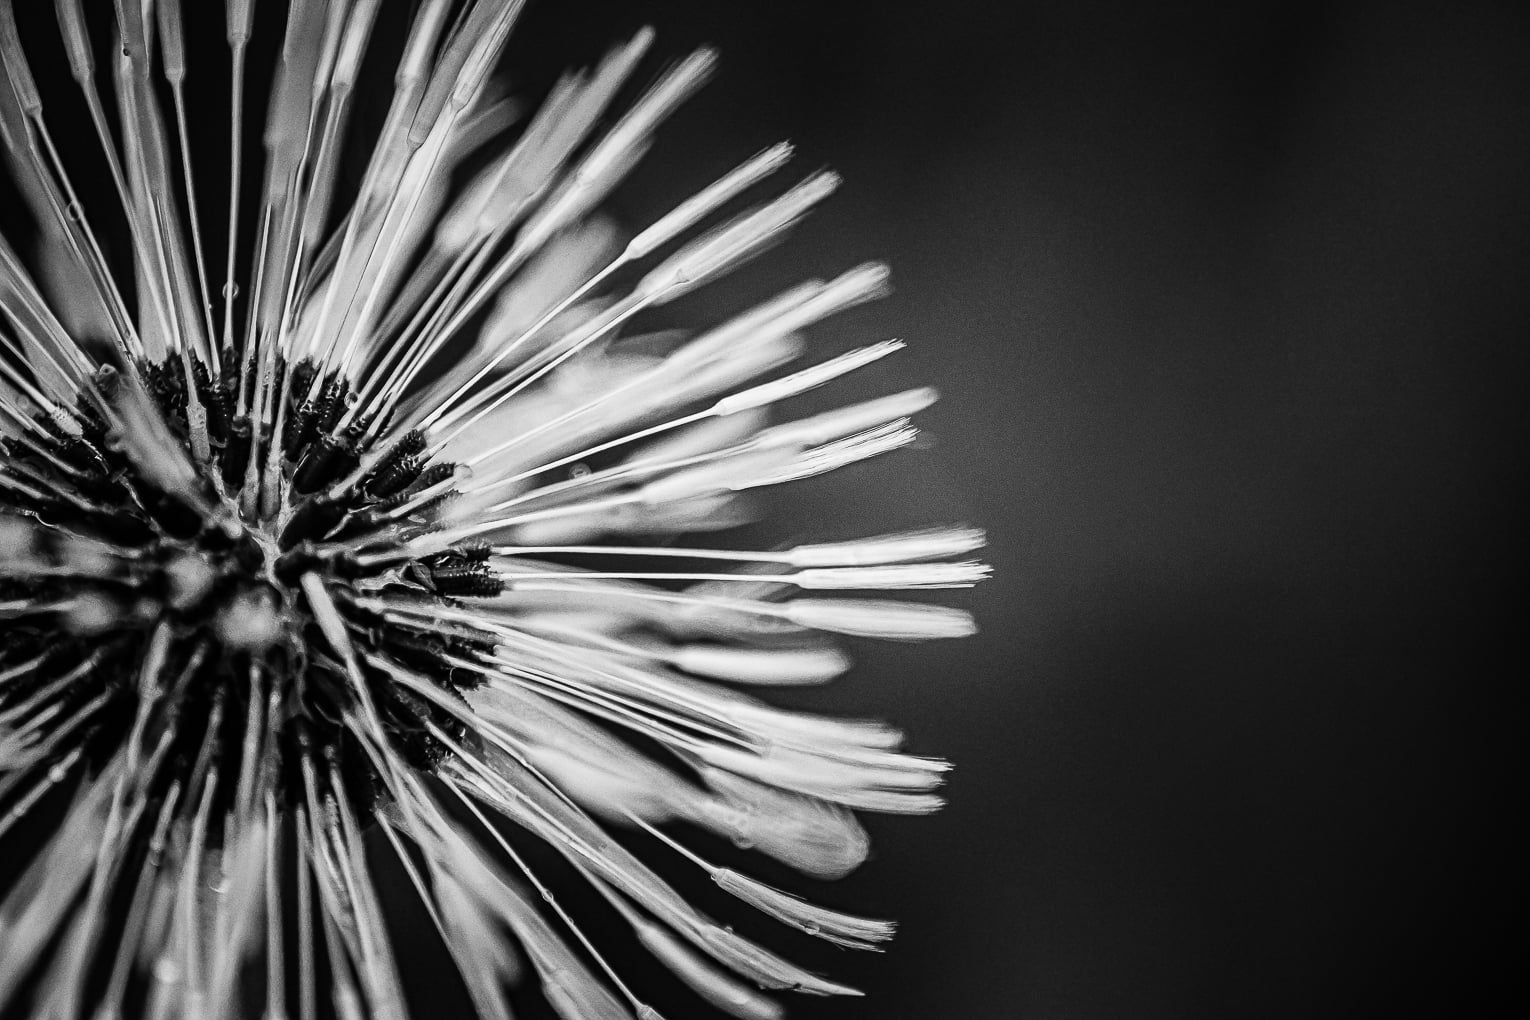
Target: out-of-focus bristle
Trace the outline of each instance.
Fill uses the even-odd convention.
[[[0,0],[0,60],[8,77],[23,111],[29,116],[35,116],[41,111],[42,103],[20,38],[15,19],[14,0]]]

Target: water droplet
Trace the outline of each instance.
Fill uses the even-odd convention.
[[[755,846],[755,842],[748,834],[741,831],[737,831],[732,834],[732,841],[734,845],[740,849],[747,850],[751,849]]]
[[[810,922],[803,925],[803,930],[810,935],[817,936],[821,934],[821,926],[815,923]]]
[[[78,222],[82,220],[84,216],[82,205],[78,202],[70,202],[65,209],[66,214],[69,219],[73,221]]]
[[[592,470],[587,464],[580,462],[572,466],[569,470],[569,475],[571,479],[577,480],[585,478],[592,474]]]
[[[67,762],[61,761],[54,764],[50,769],[48,775],[50,782],[54,784],[62,783],[67,777],[69,770]]]
[[[230,301],[238,297],[240,290],[238,282],[226,282],[221,289],[224,298]]]

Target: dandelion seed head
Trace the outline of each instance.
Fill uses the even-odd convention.
[[[754,518],[753,491],[841,469],[908,447],[933,390],[918,388],[803,418],[791,402],[901,350],[893,339],[799,364],[820,321],[887,291],[887,269],[876,262],[767,296],[711,330],[645,333],[644,316],[775,246],[841,183],[831,170],[779,185],[793,148],[770,145],[649,224],[619,225],[600,206],[653,147],[663,124],[717,69],[709,49],[648,72],[649,29],[535,97],[507,96],[496,70],[523,3],[497,0],[296,0],[268,11],[282,39],[274,67],[251,59],[256,5],[229,0],[225,64],[190,62],[182,2],[90,6],[57,0],[57,20],[40,26],[0,0],[0,136],[36,237],[0,238],[0,841],[57,806],[16,879],[0,887],[0,1011],[109,1016],[404,1016],[406,1000],[374,873],[381,853],[406,874],[481,1016],[506,1017],[528,974],[560,1017],[658,1016],[641,979],[608,962],[600,942],[624,936],[720,1011],[744,1018],[782,1015],[770,991],[855,995],[705,916],[646,859],[675,858],[739,905],[844,948],[879,949],[894,925],[819,906],[692,850],[687,836],[705,831],[818,879],[842,878],[869,854],[856,810],[919,814],[939,808],[945,763],[907,754],[890,725],[789,712],[754,692],[828,682],[851,666],[836,635],[915,641],[971,634],[966,610],[884,593],[969,587],[987,577],[975,528],[939,527],[857,540],[820,532],[790,548],[744,551],[707,538]],[[368,134],[352,123],[373,29],[388,16],[407,22],[383,122]],[[523,853],[531,842],[551,846],[626,928],[594,939]],[[32,69],[42,29],[60,33],[81,120]],[[229,85],[227,125],[188,119],[187,91]],[[216,196],[192,167],[227,144],[230,190]],[[64,131],[93,140],[93,178],[58,152]],[[611,827],[634,829],[644,854],[610,838]]]

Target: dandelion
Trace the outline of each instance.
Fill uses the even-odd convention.
[[[987,570],[967,558],[984,536],[962,526],[748,552],[681,538],[738,524],[747,490],[813,476],[906,447],[933,392],[918,389],[795,419],[792,399],[897,352],[894,340],[798,366],[805,328],[884,291],[887,272],[875,264],[795,287],[698,336],[639,336],[640,318],[775,243],[839,185],[832,172],[772,186],[793,153],[784,143],[758,153],[624,242],[598,209],[716,63],[706,49],[646,77],[647,30],[557,83],[534,111],[508,95],[495,69],[522,6],[517,0],[421,0],[408,21],[385,118],[362,153],[347,142],[363,57],[379,18],[405,10],[377,0],[291,0],[284,13],[260,146],[246,145],[253,2],[228,0],[230,192],[216,197],[193,174],[186,91],[215,87],[189,76],[182,0],[54,5],[75,94],[60,103],[34,80],[37,22],[0,0],[0,130],[18,193],[38,224],[36,251],[0,241],[0,837],[37,843],[0,900],[0,1011],[52,1016],[403,1016],[406,1004],[375,875],[381,854],[406,874],[483,1017],[511,1017],[509,989],[527,974],[563,1018],[657,1017],[599,944],[625,938],[723,1012],[750,1019],[781,1015],[772,991],[855,995],[705,916],[648,862],[684,872],[780,922],[843,947],[877,949],[894,926],[815,905],[701,855],[684,840],[698,829],[723,836],[821,880],[846,875],[868,852],[855,811],[922,813],[937,809],[945,763],[904,753],[893,728],[776,709],[747,688],[824,683],[848,668],[834,634],[921,641],[970,633],[966,612],[887,592],[972,586]],[[549,846],[608,908],[599,940],[535,873],[528,845]],[[112,191],[82,195],[55,141],[64,132],[90,140]],[[359,184],[342,185],[342,161],[362,167]]]

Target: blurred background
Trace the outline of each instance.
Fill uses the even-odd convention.
[[[894,2],[541,2],[520,27],[509,69],[532,90],[646,23],[658,28],[656,52],[677,57],[703,42],[723,51],[721,75],[671,123],[612,207],[621,222],[637,228],[771,141],[793,139],[801,171],[830,164],[848,180],[840,195],[758,264],[665,310],[666,324],[707,325],[800,280],[878,258],[892,263],[897,294],[816,328],[812,341],[824,353],[898,335],[910,350],[798,406],[803,412],[928,382],[945,396],[923,419],[928,447],[779,493],[745,542],[868,534],[952,520],[986,526],[997,577],[967,598],[983,628],[978,639],[935,646],[856,645],[857,668],[831,688],[791,697],[806,708],[885,717],[909,727],[911,749],[955,761],[948,809],[931,819],[870,818],[875,856],[856,876],[821,888],[764,867],[761,876],[831,905],[901,921],[888,953],[861,957],[759,925],[773,947],[868,991],[863,1001],[792,1001],[792,1016],[854,1020],[1381,1015],[1404,1009],[1456,1015],[1486,1004],[1517,976],[1508,927],[1523,902],[1522,849],[1502,785],[1522,756],[1507,692],[1516,668],[1525,539],[1509,488],[1523,476],[1527,325],[1530,321],[1530,12],[1515,4]],[[467,1003],[420,910],[395,926],[420,1016],[462,1016]],[[639,983],[670,1020],[702,1015],[675,981]],[[220,140],[222,92],[213,91],[200,126]],[[215,196],[227,174],[214,157],[199,164]]]
[[[1527,325],[1530,321],[1530,11],[1522,5],[1354,3],[698,3],[580,4],[574,37],[652,21],[662,49],[709,41],[723,50],[722,74],[665,135],[623,200],[650,213],[772,139],[793,138],[804,166],[834,165],[848,184],[791,243],[741,279],[831,272],[872,256],[893,264],[896,296],[817,330],[825,345],[902,335],[912,346],[872,386],[938,385],[945,399],[923,418],[936,447],[835,479],[777,512],[852,530],[956,518],[987,526],[997,577],[972,597],[984,633],[950,646],[857,647],[858,668],[830,694],[835,709],[883,714],[910,727],[914,749],[954,759],[949,809],[932,819],[872,819],[876,857],[856,876],[815,896],[900,919],[901,935],[883,958],[824,953],[816,962],[868,989],[862,1002],[793,1005],[793,1015],[856,1018],[1351,1016],[1472,1010],[1513,981],[1507,923],[1523,901],[1522,849],[1499,785],[1516,766],[1505,694],[1518,660],[1524,510],[1511,513],[1510,484],[1523,477]],[[695,315],[723,314],[745,299],[718,292]]]

